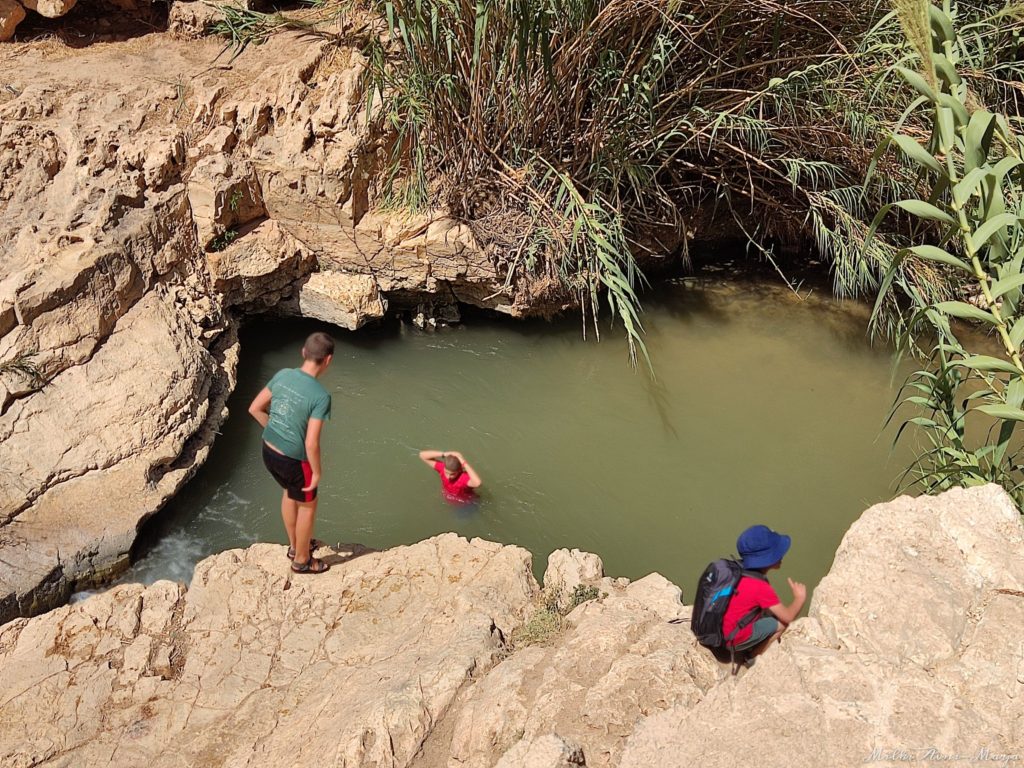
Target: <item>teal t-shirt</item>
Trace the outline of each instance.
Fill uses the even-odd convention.
[[[269,421],[263,433],[263,439],[277,448],[286,455],[297,460],[306,460],[305,440],[308,422],[312,418],[323,420],[329,418],[331,410],[331,396],[315,377],[297,368],[279,370],[267,385],[272,394]]]

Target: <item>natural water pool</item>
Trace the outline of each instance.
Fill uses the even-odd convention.
[[[465,325],[430,332],[396,321],[354,333],[337,330],[335,362],[321,380],[333,397],[333,418],[325,425],[317,537],[330,542],[355,542],[378,549],[408,543],[445,531],[521,545],[533,552],[538,575],[553,548],[574,547],[600,554],[609,575],[636,578],[656,570],[683,587],[687,601],[706,561],[733,552],[737,533],[759,521],[793,536],[794,546],[774,581],[787,601],[786,575],[814,586],[828,569],[844,531],[868,505],[891,498],[895,479],[909,460],[906,448],[891,453],[891,431],[881,427],[895,395],[891,354],[867,344],[865,309],[833,301],[822,290],[802,301],[781,286],[742,282],[704,286],[698,281],[679,281],[648,300],[644,320],[658,381],[628,367],[620,330],[605,331],[600,343],[582,340],[578,319],[550,323],[474,319]],[[324,324],[261,318],[244,327],[237,389],[229,403],[231,413],[203,468],[144,532],[128,580],[189,579],[195,563],[207,554],[260,541],[284,542],[278,490],[260,460],[260,429],[246,412],[249,401],[278,368],[297,366],[303,338]],[[474,510],[451,507],[440,498],[438,476],[416,458],[421,447],[462,451],[485,480],[480,503]]]

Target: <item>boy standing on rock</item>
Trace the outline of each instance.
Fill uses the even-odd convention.
[[[277,372],[251,403],[249,412],[263,428],[263,461],[269,472],[283,489],[281,505],[282,516],[289,541],[288,557],[293,560],[292,571],[299,573],[322,573],[330,569],[328,564],[312,555],[311,550],[323,545],[312,537],[317,506],[317,491],[321,476],[320,437],[324,420],[330,417],[331,397],[317,379],[332,362],[334,347],[334,340],[324,332],[315,332],[307,338],[302,350],[303,364],[300,368],[283,369]]]
[[[741,576],[724,616],[722,629],[724,637],[729,637],[741,620],[753,611],[759,611],[757,619],[739,630],[727,645],[736,651],[746,651],[749,659],[764,652],[774,640],[778,639],[800,612],[806,599],[806,588],[804,584],[788,579],[794,601],[784,606],[767,579],[767,571],[778,569],[791,544],[789,535],[780,534],[763,525],[755,525],[745,530],[737,539],[737,550],[741,558],[743,569],[751,574]]]

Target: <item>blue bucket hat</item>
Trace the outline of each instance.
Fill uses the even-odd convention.
[[[743,567],[749,569],[756,569],[769,567],[781,561],[791,546],[791,537],[787,535],[778,533],[763,525],[756,525],[748,528],[737,538],[737,550],[741,558]]]

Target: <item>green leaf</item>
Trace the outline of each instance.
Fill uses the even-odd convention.
[[[948,224],[952,225],[956,224],[955,220],[946,212],[929,203],[919,200],[908,200],[898,201],[895,205],[912,214],[920,218],[924,219],[941,221]]]
[[[921,146],[918,142],[907,136],[901,134],[897,134],[892,137],[894,141],[904,153],[909,158],[918,164],[937,173],[941,173],[942,169],[935,157]]]
[[[958,318],[985,322],[992,325],[997,325],[999,321],[989,312],[964,302],[953,301],[935,303],[934,308],[945,314]]]
[[[963,207],[985,178],[990,171],[985,167],[976,167],[967,173],[962,180],[955,185],[952,190],[954,199],[959,207]]]
[[[995,126],[995,116],[986,110],[980,109],[973,113],[967,128],[964,145],[965,153],[965,167],[968,171],[986,164]]]
[[[933,33],[943,42],[947,41],[952,42],[956,40],[956,36],[949,16],[937,7],[929,3],[928,8],[929,21]]]
[[[1006,401],[1008,405],[1018,408],[1024,405],[1024,378],[1020,377],[1016,377],[1010,381],[1006,391]]]
[[[972,271],[969,265],[960,259],[944,250],[935,246],[929,245],[913,246],[908,250],[914,255],[927,260],[943,263],[960,269],[970,273]]]
[[[1005,360],[985,355],[974,355],[966,357],[958,362],[959,365],[981,372],[995,372],[1008,373],[1020,375],[1021,373],[1013,364]]]
[[[899,73],[907,83],[922,95],[932,101],[936,101],[936,96],[934,91],[931,87],[918,72],[902,67],[895,67]]]
[[[975,409],[990,416],[1005,420],[1020,421],[1024,421],[1024,410],[1004,404],[993,404],[979,406]]]
[[[995,282],[991,287],[992,296],[994,300],[999,298],[1008,292],[1023,285],[1024,285],[1024,273],[1017,273],[1001,279]]]
[[[933,62],[939,74],[952,90],[961,83],[961,79],[955,68],[943,54],[937,53],[933,55]],[[941,96],[947,94],[940,94],[939,100],[942,104]],[[962,111],[966,116],[966,110]]]
[[[947,93],[938,93],[937,100],[940,105],[949,109],[953,112],[958,125],[965,126],[969,123],[969,115],[964,105],[955,97]]]
[[[970,239],[975,248],[979,250],[1000,230],[1007,226],[1011,226],[1017,223],[1018,217],[1011,213],[1002,213],[987,220],[972,233],[970,235]]]
[[[1014,324],[1009,333],[1009,337],[1015,348],[1019,350],[1024,340],[1024,318],[1019,318]]]
[[[1024,160],[1013,156],[1003,157],[991,170],[997,184],[1001,185],[1006,175],[1012,170],[1024,164]]]
[[[940,149],[943,154],[947,154],[955,144],[956,138],[956,131],[953,111],[947,107],[939,106],[936,110],[936,122],[940,139]]]

